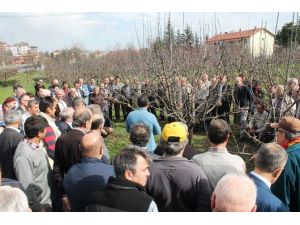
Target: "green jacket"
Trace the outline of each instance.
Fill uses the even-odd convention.
[[[273,184],[271,188],[272,192],[288,206],[291,212],[300,212],[300,143],[296,143],[298,144],[293,145],[286,149],[288,155],[288,159],[284,169],[277,181]]]

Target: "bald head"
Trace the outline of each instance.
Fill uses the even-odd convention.
[[[220,212],[251,212],[256,211],[256,187],[253,181],[247,176],[243,174],[228,174],[221,178],[216,187],[212,196],[212,207],[213,211]]]
[[[97,158],[101,159],[103,154],[103,146],[102,137],[98,134],[94,132],[92,132],[83,136],[82,140],[81,141],[82,156],[85,157],[90,157]]]

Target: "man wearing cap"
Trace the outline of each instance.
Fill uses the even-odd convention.
[[[276,139],[277,143],[283,147],[286,151],[288,155],[288,159],[283,171],[276,182],[272,186],[271,190],[283,203],[289,207],[290,211],[294,212],[296,211],[300,212],[300,121],[293,117],[284,117],[277,123],[270,124],[272,128],[276,128]]]
[[[174,122],[165,125],[161,135],[161,143],[165,152],[164,156],[153,160],[150,172],[150,177],[147,188],[148,194],[152,196],[158,207],[159,211],[180,212],[185,212],[200,211],[204,212],[211,211],[210,202],[211,190],[209,186],[208,180],[203,170],[195,163],[183,157],[182,154],[188,141],[187,136],[187,132],[184,126],[179,122]]]

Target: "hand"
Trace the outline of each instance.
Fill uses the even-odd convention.
[[[105,129],[101,129],[101,134],[106,135],[108,134]]]
[[[71,205],[70,201],[67,196],[62,198],[63,210],[65,212],[69,212],[71,209]]]

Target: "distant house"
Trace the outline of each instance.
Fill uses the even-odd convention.
[[[249,49],[250,54],[255,57],[262,56],[260,55],[271,56],[273,53],[275,35],[266,29],[264,28],[254,28],[254,29],[235,32],[226,32],[222,34],[214,36],[208,39],[207,42],[208,44],[223,45],[227,45],[238,46]]]
[[[1,42],[0,40],[0,53],[4,53],[9,51],[10,49],[8,44],[4,42]]]

